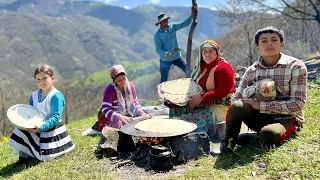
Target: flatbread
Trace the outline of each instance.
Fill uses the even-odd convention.
[[[135,126],[135,128],[141,131],[151,132],[162,133],[188,133],[194,130],[195,128],[194,124],[182,120],[168,119],[157,119],[153,118],[151,119],[150,119],[138,122]]]
[[[191,96],[192,96],[192,94],[188,95],[190,94],[181,95],[171,94],[166,94],[162,95],[164,96],[166,100],[168,100],[172,103],[176,105],[184,106],[188,104],[189,101]]]
[[[183,78],[179,79],[170,81],[164,82],[162,88],[161,86],[162,93],[166,94],[183,95],[190,94],[194,94],[202,90],[200,86],[193,80],[190,78]]]
[[[191,78],[182,78],[180,79],[174,80],[161,83],[158,87],[158,91],[160,99],[164,101],[167,100],[174,104],[178,105],[183,106],[187,105],[189,101],[191,96],[197,94],[201,93],[203,91],[201,87]]]
[[[34,107],[29,105],[22,104],[18,104],[9,108],[7,112],[7,116],[12,124],[16,127],[20,129],[36,128],[34,127],[37,126],[39,127],[44,123],[45,119],[45,115]]]

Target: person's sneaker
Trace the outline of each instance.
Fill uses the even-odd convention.
[[[82,136],[95,135],[100,135],[101,133],[101,132],[94,129],[88,128],[90,129],[86,129],[82,134]]]

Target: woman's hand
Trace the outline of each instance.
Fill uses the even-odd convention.
[[[141,116],[148,115],[151,117],[149,118],[155,117],[155,114],[149,113],[151,114],[146,113],[142,113]]]
[[[130,117],[128,117],[124,115],[120,115],[120,117],[122,120],[126,122],[130,120]]]
[[[30,128],[26,130],[30,133],[36,133],[40,132],[40,127],[39,127],[35,125],[35,128]]]
[[[199,105],[204,101],[201,95],[199,94],[195,95],[194,95],[190,97],[189,104],[190,107],[195,107]]]

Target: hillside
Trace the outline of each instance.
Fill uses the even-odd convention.
[[[32,161],[26,165],[16,164],[18,158],[12,152],[12,148],[3,142],[0,142],[0,179],[106,179],[213,179],[238,179],[242,180],[265,179],[318,179],[320,174],[320,168],[319,166],[320,158],[317,153],[320,151],[320,143],[319,139],[320,133],[320,109],[318,105],[320,94],[320,89],[308,89],[308,101],[305,107],[305,111],[306,123],[296,138],[286,141],[281,147],[264,148],[256,144],[241,148],[234,153],[218,156],[214,156],[204,157],[196,161],[191,161],[186,164],[175,166],[173,170],[159,173],[149,169],[145,169],[146,164],[142,165],[129,164],[116,168],[114,163],[106,158],[97,161],[94,155],[94,147],[98,143],[99,137],[82,136],[81,133],[95,122],[95,117],[85,119],[66,125],[73,141],[76,145],[76,149],[71,153],[51,161],[37,163],[36,161]],[[266,163],[267,167],[260,167],[259,163]]]
[[[139,54],[132,49],[130,43],[122,43],[131,41],[128,36],[123,36],[127,33],[123,29],[111,26],[106,23],[91,17],[85,16],[69,16],[53,18],[54,17],[43,17],[30,14],[16,13],[10,13],[0,17],[1,47],[0,57],[2,64],[0,70],[8,75],[16,74],[16,78],[20,79],[32,70],[40,63],[47,63],[55,67],[59,75],[64,79],[70,79],[92,73],[110,66],[116,62],[135,61],[141,61]],[[20,70],[17,75],[16,70]]]
[[[34,85],[32,79],[32,71],[39,63],[47,63],[53,66],[56,70],[59,79],[66,80],[76,79],[105,69],[115,64],[134,62],[139,62],[148,60],[158,58],[154,48],[153,36],[158,27],[153,26],[157,19],[157,15],[161,12],[166,12],[172,16],[171,21],[181,21],[190,15],[190,8],[184,7],[164,7],[152,5],[143,6],[128,10],[120,7],[111,6],[101,3],[89,1],[57,0],[0,0],[0,43],[1,47],[0,54],[0,70],[6,77],[10,77],[13,85],[20,81],[21,86],[27,90],[34,89]],[[205,8],[200,8],[199,13],[199,24],[195,31],[193,47],[198,47],[200,42],[208,37],[216,37],[221,36],[223,31],[217,28],[217,23],[221,21],[216,12]],[[181,47],[185,53],[187,38],[187,34],[190,28],[186,28],[179,32],[178,36]],[[213,21],[206,21],[208,17]]]
[[[129,79],[135,83],[138,93],[138,97],[150,100],[157,100],[156,86],[160,81],[158,56],[154,48],[153,36],[158,27],[154,26],[158,13],[166,13],[171,16],[170,22],[182,21],[190,15],[190,7],[165,7],[154,5],[146,5],[131,9],[125,9],[120,7],[110,6],[103,3],[89,1],[65,0],[0,0],[0,69],[1,73],[0,80],[0,114],[3,124],[0,124],[0,134],[11,129],[6,120],[6,111],[8,107],[18,103],[28,103],[28,98],[31,92],[36,90],[36,84],[32,76],[34,68],[41,63],[48,63],[55,69],[57,78],[55,86],[65,94],[68,104],[64,112],[67,112],[64,118],[71,121],[90,116],[95,113],[99,106],[105,85],[111,81],[108,77],[108,68],[115,64],[122,64],[127,68]],[[225,12],[221,13],[224,9],[217,11],[199,7],[198,24],[195,30],[191,63],[195,61],[199,44],[205,39],[215,39],[220,45],[223,57],[234,67],[238,65],[247,66],[258,59],[259,55],[256,50],[253,38],[257,29],[269,25],[277,26],[283,29],[285,33],[285,44],[284,53],[304,60],[308,55],[319,51],[319,26],[310,21],[301,23],[301,22],[278,14],[268,15],[269,19],[261,12],[247,18],[249,14],[229,14]],[[183,29],[177,33],[183,56],[185,58],[187,38],[189,27]],[[183,73],[177,68],[173,68],[170,72],[170,79],[184,77]],[[319,75],[318,68],[311,68],[313,79]]]

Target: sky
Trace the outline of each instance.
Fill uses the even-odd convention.
[[[95,0],[98,1],[111,5],[123,7],[127,9],[134,8],[141,5],[152,4],[154,4],[162,6],[187,6],[191,7],[192,3],[192,0]],[[219,9],[225,5],[226,0],[198,0],[196,1],[199,7],[204,7],[215,10]],[[267,0],[268,5],[269,4],[275,4],[279,1],[275,0]]]

